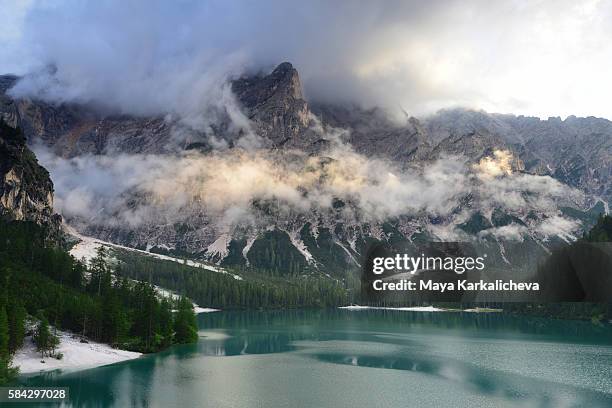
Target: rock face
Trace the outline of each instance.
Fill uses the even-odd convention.
[[[410,118],[400,125],[391,121],[385,113],[379,109],[364,110],[354,106],[350,107],[314,104],[312,108],[314,114],[326,125],[349,130],[347,141],[359,152],[367,155],[388,158],[399,163],[405,163],[411,161],[425,160],[429,157],[434,146],[429,139],[426,130],[417,118]]]
[[[46,170],[39,165],[34,155],[26,145],[25,140],[20,131],[7,125],[4,121],[0,120],[0,214],[4,219],[23,221],[31,221],[39,225],[47,227],[51,237],[55,239],[59,236],[61,217],[53,212],[53,185]]]
[[[471,131],[485,132],[495,136],[524,163],[525,170],[534,174],[549,175],[564,183],[582,190],[593,196],[599,197],[608,202],[612,200],[612,123],[608,120],[594,117],[578,118],[571,116],[562,121],[559,117],[542,120],[538,118],[511,115],[489,114],[479,111],[456,109],[440,112],[426,121],[427,129],[433,139],[437,140],[455,135],[467,134]]]
[[[42,101],[26,98],[14,100],[6,93],[20,78],[8,75],[0,77],[0,114],[12,126],[20,126],[31,143],[42,143],[64,157],[73,157],[84,154],[143,153],[166,153],[181,148],[200,148],[205,150],[212,149],[203,133],[193,129],[185,129],[175,118],[157,117],[142,118],[123,115],[104,115],[91,107],[66,104],[56,106]],[[264,146],[273,148],[286,147],[307,149],[320,139],[309,128],[312,116],[304,99],[298,73],[290,63],[282,63],[271,74],[240,78],[232,83],[232,88],[244,114],[250,121],[254,131],[264,142]],[[228,140],[230,147],[239,135],[228,135],[226,122],[212,127],[216,138]],[[179,131],[191,135],[178,147],[174,134]]]
[[[292,145],[298,145],[299,137],[304,134],[311,120],[308,105],[304,99],[298,73],[289,62],[281,63],[270,75],[242,78],[232,82],[232,90],[242,105],[247,116],[255,126],[257,134],[269,140],[274,147],[281,147],[287,144]]]
[[[517,168],[534,174],[549,175],[562,182],[608,202],[612,200],[612,121],[595,117],[579,118],[571,116],[564,120],[557,118],[541,119],[532,117],[492,114],[480,111],[461,109],[444,110],[424,119],[411,118],[400,124],[391,122],[377,109],[369,110],[323,105],[313,105],[312,110],[326,124],[350,130],[350,143],[356,150],[369,156],[375,155],[392,159],[401,163],[424,162],[438,158],[442,154],[461,154],[476,162],[496,149],[508,150],[518,159]]]

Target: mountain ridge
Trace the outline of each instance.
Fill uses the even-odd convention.
[[[208,135],[191,130],[190,137],[177,147],[172,131],[181,124],[174,118],[160,117],[100,116],[83,106],[55,105],[27,98],[14,100],[6,93],[17,77],[0,77],[3,88],[1,110],[2,116],[23,127],[30,144],[43,144],[65,158],[95,155],[112,157],[117,154],[140,155],[164,155],[187,149],[207,154],[217,148],[210,143],[210,136],[223,141],[226,149],[252,148],[275,152],[291,162],[293,152],[302,152],[305,157],[317,158],[315,169],[328,177],[327,169],[336,159],[325,158],[326,150],[336,142],[348,147],[361,157],[389,161],[400,170],[424,169],[451,156],[465,156],[468,170],[485,163],[500,152],[509,152],[508,166],[518,174],[550,177],[587,194],[584,204],[569,203],[565,205],[581,214],[587,214],[601,201],[606,212],[612,194],[612,122],[595,118],[540,119],[461,109],[446,110],[422,119],[408,118],[403,124],[392,121],[381,110],[329,105],[305,101],[298,72],[290,63],[282,63],[271,72],[237,78],[230,85],[240,111],[249,122],[235,130],[230,125],[232,112],[227,113]],[[332,210],[326,213],[314,211],[306,215],[283,215],[275,212],[275,204],[264,200],[250,203],[262,225],[255,228],[225,230],[212,227],[213,220],[203,214],[193,218],[187,224],[151,225],[135,228],[91,224],[91,220],[81,220],[84,233],[109,241],[148,250],[173,253],[214,261],[223,265],[253,266],[291,273],[295,271],[338,271],[360,267],[358,260],[372,240],[413,240],[416,236],[435,238],[431,231],[442,234],[448,219],[422,213],[373,222],[359,222],[345,218],[346,210],[355,211],[350,201],[336,200]],[[482,213],[472,208],[473,196],[466,191],[452,216],[459,227],[473,234],[493,234],[498,228],[515,229],[543,246],[549,245],[529,230],[534,215],[528,211],[505,214],[512,222],[493,217],[496,208],[490,208]],[[149,198],[136,194],[132,201],[135,206]],[[500,259],[505,260],[503,245],[496,237],[492,242],[501,248]],[[461,218],[464,211],[476,212],[470,218]],[[540,221],[550,218],[554,214],[539,214]],[[275,251],[281,251],[286,261],[280,261]],[[331,138],[322,134],[329,131],[335,132]],[[580,214],[587,223],[592,217]]]

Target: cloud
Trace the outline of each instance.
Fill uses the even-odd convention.
[[[2,23],[0,26],[0,73],[12,73],[25,72],[32,67],[28,62],[32,59],[29,50],[23,48],[22,44],[24,32],[25,19],[32,6],[32,0],[0,0],[0,16]]]
[[[569,242],[574,241],[576,238],[575,234],[579,226],[578,222],[574,220],[568,219],[558,215],[555,215],[548,218],[541,223],[539,230],[546,238],[551,237],[558,236]]]
[[[513,223],[505,226],[491,228],[487,229],[478,233],[479,237],[485,237],[492,236],[497,239],[500,239],[504,241],[514,241],[523,242],[524,240],[523,236],[528,233],[527,227],[517,224]]]
[[[36,95],[56,102],[69,101],[89,102],[128,113],[145,114],[178,112],[195,120],[222,100],[222,83],[244,72],[265,70],[288,59],[299,69],[309,99],[348,102],[370,106],[379,105],[399,113],[400,106],[412,114],[426,114],[443,107],[462,106],[498,112],[538,115],[594,115],[612,118],[607,96],[612,92],[612,79],[607,70],[612,53],[611,3],[596,0],[547,2],[462,0],[420,1],[217,1],[104,1],[85,4],[75,0],[60,0],[52,2],[35,1],[2,8],[6,13],[4,30],[0,29],[1,69],[33,73],[14,90],[17,95]]]
[[[480,160],[479,163],[474,165],[474,169],[484,178],[494,178],[505,174],[508,175],[512,173],[512,157],[511,152],[504,150],[495,150],[492,157],[485,157]]]
[[[332,134],[331,148],[315,156],[295,151],[245,150],[240,148],[204,153],[191,151],[178,154],[150,155],[81,156],[69,159],[58,157],[43,149],[36,150],[41,162],[50,171],[56,189],[56,209],[73,224],[136,230],[184,223],[195,228],[205,227],[223,233],[284,224],[297,220],[333,220],[339,217],[348,225],[377,224],[398,217],[437,217],[441,220],[430,227],[430,232],[442,239],[458,238],[457,226],[476,211],[487,213],[495,207],[521,218],[534,211],[542,216],[545,224],[532,225],[546,236],[557,233],[567,237],[571,221],[556,218],[559,204],[577,192],[546,176],[535,176],[514,172],[484,177],[479,166],[470,166],[463,157],[446,157],[418,168],[401,169],[389,161],[362,156]],[[525,230],[509,226],[486,233],[515,240]],[[337,199],[344,203],[344,209],[337,211]]]

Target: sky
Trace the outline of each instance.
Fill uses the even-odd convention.
[[[395,112],[403,110],[419,117],[443,108],[462,106],[494,112],[522,114],[543,117],[576,115],[612,118],[612,105],[607,100],[612,91],[612,2],[595,0],[575,1],[482,1],[478,0],[404,1],[191,1],[100,1],[88,3],[77,1],[0,0],[0,73],[30,74],[16,92],[20,95],[34,95],[58,102],[69,101],[94,102],[126,113],[153,114],[174,110],[201,109],[218,97],[215,85],[246,72],[269,70],[282,61],[290,61],[299,70],[307,99],[331,102],[352,103],[366,107],[379,106]]]

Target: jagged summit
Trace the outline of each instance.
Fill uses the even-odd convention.
[[[292,97],[296,99],[303,99],[302,88],[298,72],[290,62],[283,62],[277,66],[273,72],[269,75],[271,79],[279,84],[284,85],[284,90]]]
[[[291,63],[287,61],[281,63],[274,69],[273,73],[284,73],[288,72],[295,71],[295,69]]]
[[[273,146],[281,146],[289,142],[293,139],[299,139],[308,127],[310,116],[307,102],[304,100],[298,72],[289,62],[284,62],[276,67],[270,74],[264,76],[244,77],[233,82],[232,89],[236,96],[243,106],[248,117],[254,122],[260,135],[270,140]]]
[[[83,154],[102,154],[112,151],[131,153],[164,153],[173,142],[173,124],[160,117],[105,116],[97,114],[92,107],[62,104],[56,105],[28,98],[14,99],[7,92],[19,78],[11,75],[0,76],[0,116],[13,127],[20,126],[29,142],[45,144],[61,156],[71,157]],[[232,82],[231,86],[241,109],[251,122],[253,130],[263,140],[266,147],[280,147],[284,145],[304,149],[311,141],[304,135],[310,123],[311,115],[307,103],[304,99],[298,72],[289,62],[283,62],[267,75],[246,76]],[[231,136],[224,133],[225,127],[221,124],[212,127],[218,130],[217,138],[231,140]],[[195,136],[191,139],[205,138],[194,129]]]
[[[253,109],[265,103],[272,98],[278,101],[288,100],[303,100],[303,96],[298,71],[288,62],[284,62],[276,67],[270,74],[266,75],[248,76],[240,78],[232,83],[232,89],[238,98],[247,109]]]

